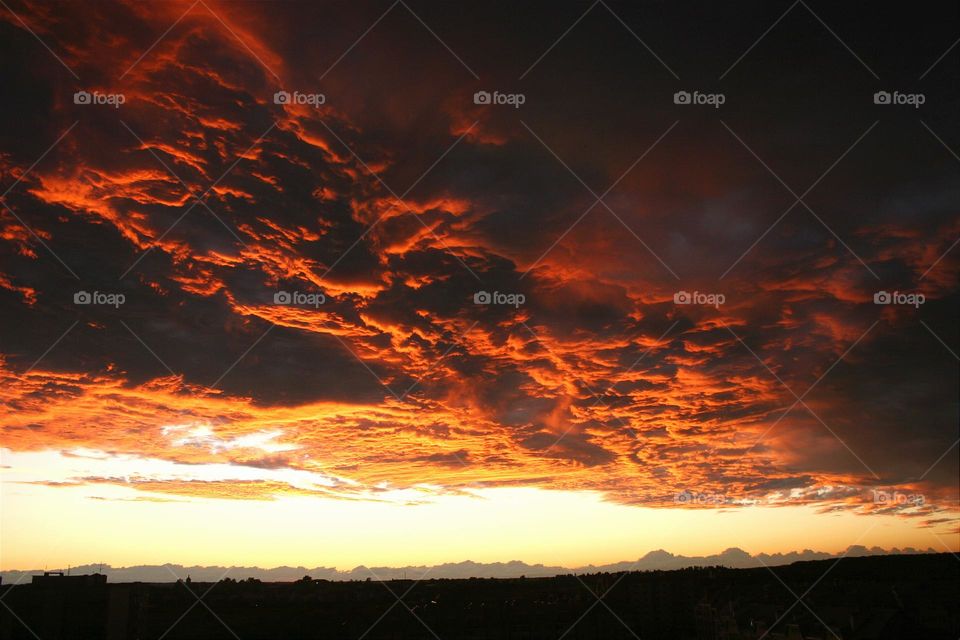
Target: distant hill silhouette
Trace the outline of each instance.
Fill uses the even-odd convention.
[[[911,548],[887,550],[877,547],[854,545],[839,555],[809,550],[770,554],[763,553],[752,555],[736,547],[727,549],[717,554],[702,556],[676,555],[661,549],[651,551],[637,560],[572,568],[539,564],[529,564],[519,561],[484,563],[467,561],[430,566],[370,567],[360,566],[343,572],[332,567],[281,566],[276,568],[208,566],[186,566],[175,564],[122,567],[94,564],[70,567],[72,573],[83,574],[100,572],[107,575],[110,582],[173,582],[188,575],[196,582],[214,582],[226,576],[238,580],[253,578],[268,582],[295,581],[308,574],[311,578],[338,581],[377,579],[416,579],[423,575],[429,578],[486,578],[549,577],[574,573],[612,573],[624,571],[674,570],[692,567],[721,566],[732,568],[749,568],[785,565],[800,561],[823,560],[842,556],[853,557],[929,553],[935,553],[934,549],[918,550]],[[4,584],[15,582],[23,573],[40,574],[42,569],[0,572]]]

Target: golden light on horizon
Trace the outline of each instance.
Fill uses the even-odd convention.
[[[2,553],[0,569],[7,571],[103,562],[115,566],[173,563],[186,565],[261,566],[331,566],[343,571],[359,566],[433,565],[451,562],[505,562],[511,560],[572,568],[635,560],[651,550],[665,549],[677,555],[704,556],[735,546],[753,554],[810,550],[840,554],[852,543],[867,547],[951,550],[949,531],[925,530],[893,515],[865,517],[846,510],[824,516],[819,506],[742,506],[720,509],[658,508],[622,505],[608,501],[598,492],[512,488],[468,490],[451,494],[435,488],[389,490],[348,498],[290,495],[278,484],[275,496],[216,498],[189,496],[185,487],[171,494],[123,486],[123,476],[148,473],[169,474],[175,465],[141,460],[71,459],[49,454],[4,454]],[[60,486],[29,483],[41,473],[47,478],[55,465],[65,474],[93,469],[122,478],[119,484]],[[231,468],[232,484],[284,477],[298,485],[307,479],[281,470],[277,476],[250,468],[239,477]],[[195,481],[213,482],[226,468],[191,469]],[[31,543],[40,531],[47,542],[42,547]]]

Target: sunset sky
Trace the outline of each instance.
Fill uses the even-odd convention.
[[[54,568],[82,562],[357,566],[518,560],[575,566],[634,559],[657,547],[693,556],[737,546],[750,552],[841,551],[852,545],[960,550],[958,414],[960,167],[958,7],[906,16],[875,6],[760,2],[697,8],[619,3],[353,2],[4,2],[0,8],[3,92],[0,111],[0,569]]]

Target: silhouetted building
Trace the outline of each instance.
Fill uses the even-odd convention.
[[[50,572],[33,577],[30,587],[35,594],[35,604],[38,610],[33,631],[42,639],[53,638],[67,640],[81,640],[104,637],[107,617],[107,580],[105,575],[65,575],[61,573]]]

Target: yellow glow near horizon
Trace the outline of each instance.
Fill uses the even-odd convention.
[[[0,566],[3,570],[47,568],[102,562],[115,566],[150,564],[335,567],[428,565],[462,561],[503,562],[512,560],[570,567],[633,560],[659,547],[676,554],[707,555],[735,546],[752,553],[770,553],[809,549],[838,553],[850,545],[929,548],[939,551],[958,548],[956,536],[919,527],[917,522],[891,516],[862,516],[847,512],[820,514],[811,506],[755,506],[729,510],[632,507],[605,501],[599,493],[510,488],[474,490],[472,495],[433,495],[423,504],[410,504],[386,493],[384,502],[288,496],[271,501],[230,500],[168,496],[169,502],[130,501],[146,493],[114,485],[54,487],[11,482],[9,477],[2,489],[2,526],[0,530]]]

